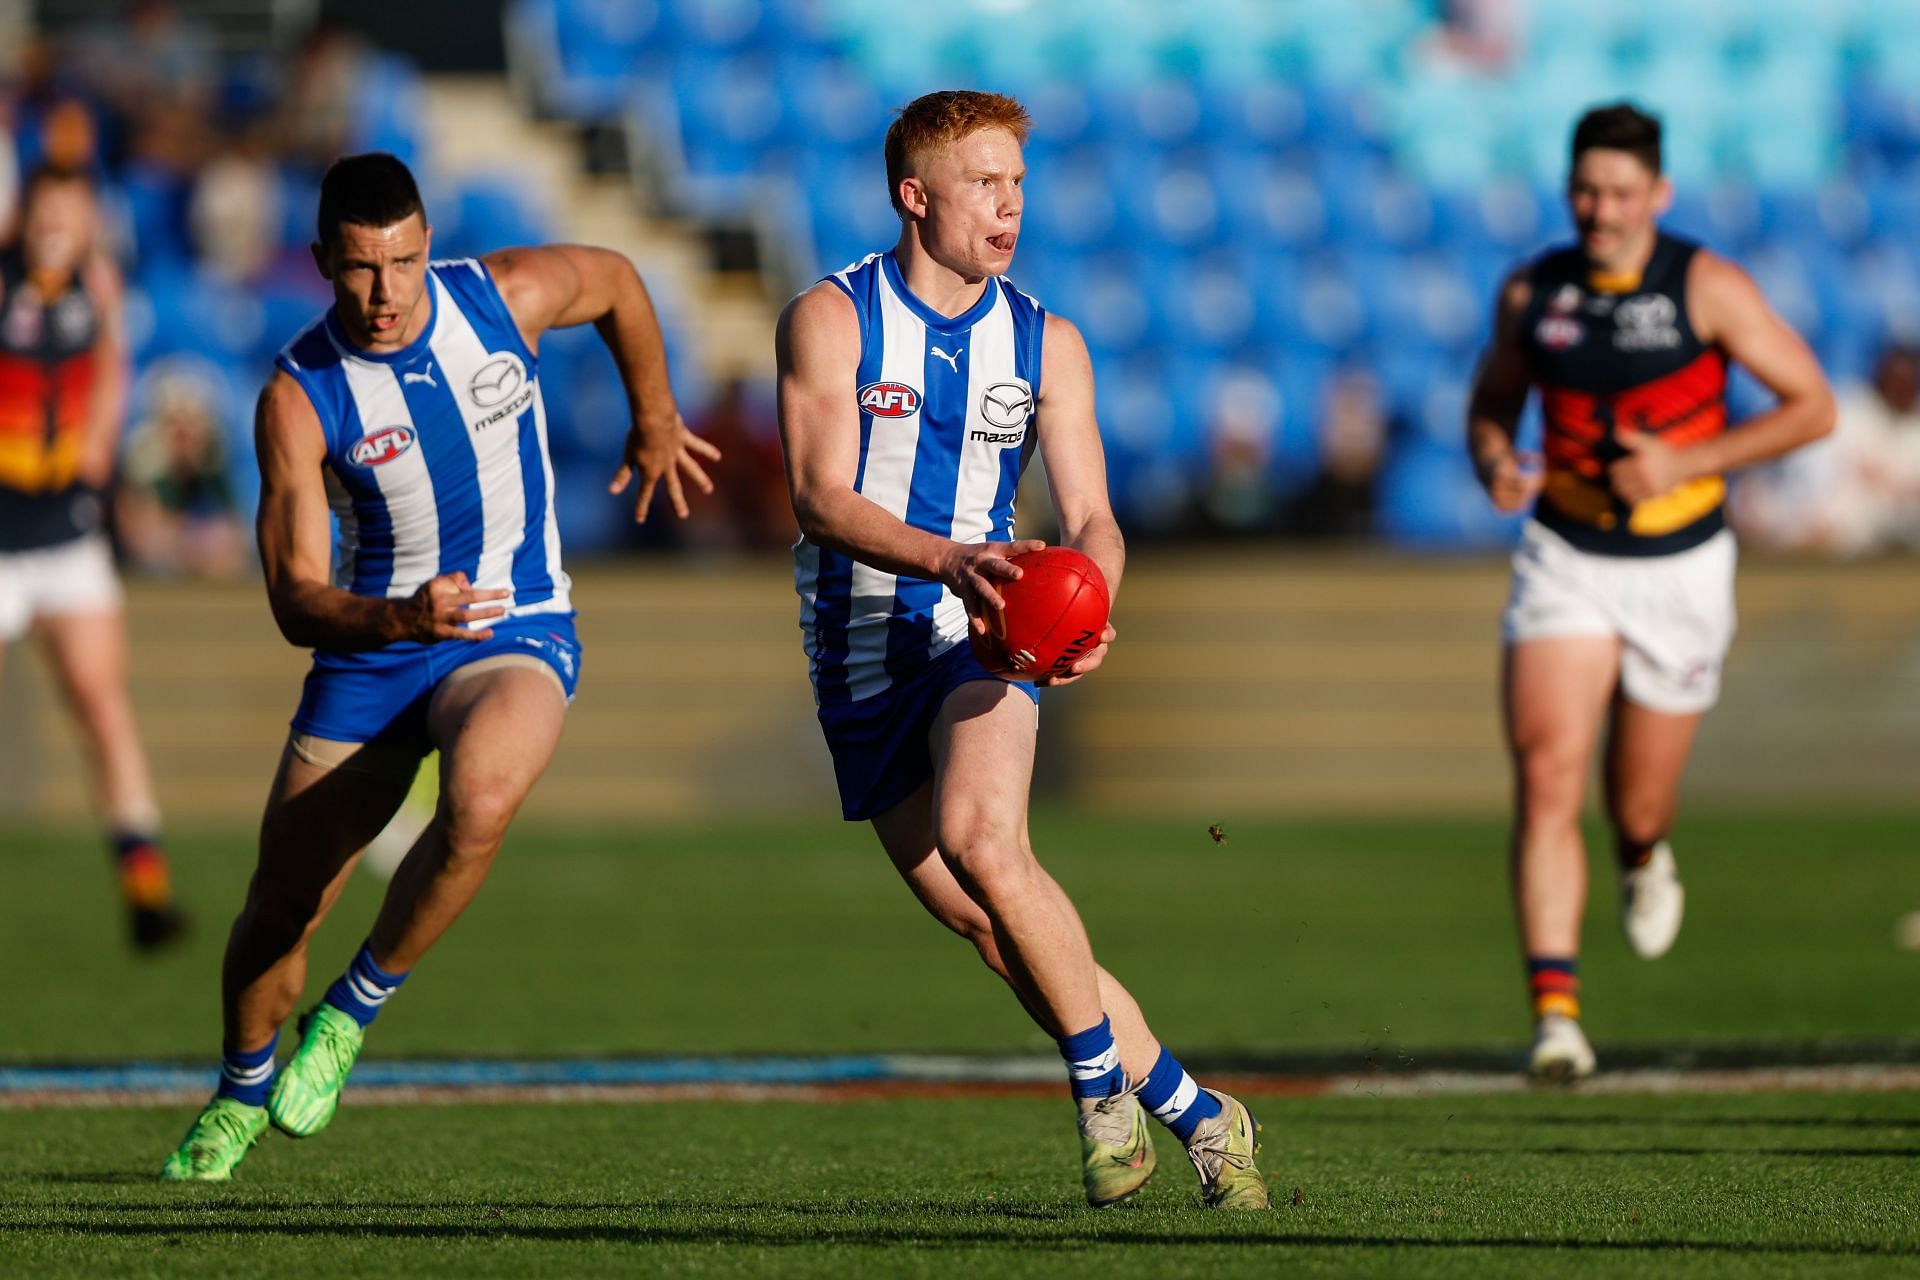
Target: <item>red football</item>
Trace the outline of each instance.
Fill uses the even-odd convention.
[[[1018,580],[995,580],[995,586],[1005,602],[1004,610],[987,615],[988,634],[972,636],[976,655],[990,670],[1013,679],[1027,680],[1066,675],[1072,664],[1097,645],[1110,617],[1110,596],[1098,564],[1076,549],[1051,547],[1014,556],[1009,559],[1024,572]]]

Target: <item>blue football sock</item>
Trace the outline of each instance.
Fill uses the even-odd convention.
[[[1160,1054],[1139,1091],[1140,1102],[1183,1143],[1187,1142],[1201,1121],[1219,1114],[1223,1108],[1215,1096],[1199,1088],[1180,1063],[1166,1048],[1162,1047]]]
[[[406,980],[407,974],[390,974],[381,969],[373,959],[369,942],[363,944],[346,972],[332,984],[325,996],[325,1003],[352,1017],[364,1028],[372,1022],[387,999]]]
[[[251,1106],[265,1106],[268,1099],[276,1072],[275,1053],[278,1037],[277,1031],[274,1038],[259,1050],[241,1051],[223,1044],[222,1066],[215,1096],[231,1098]]]
[[[1092,1028],[1061,1038],[1057,1041],[1068,1068],[1072,1093],[1075,1098],[1104,1098],[1120,1092],[1127,1086],[1109,1021],[1104,1015],[1101,1022]]]

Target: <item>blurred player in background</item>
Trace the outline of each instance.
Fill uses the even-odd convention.
[[[166,1179],[226,1180],[271,1120],[293,1137],[315,1134],[331,1120],[369,1023],[480,888],[511,819],[553,755],[581,660],[560,549],[536,352],[546,329],[594,323],[609,347],[629,396],[633,419],[614,492],[638,475],[637,519],[664,478],[676,513],[687,514],[682,477],[709,489],[698,459],[718,454],[686,430],[675,407],[660,328],[642,281],[624,256],[574,245],[497,251],[484,259],[429,263],[430,227],[410,172],[390,155],[365,154],[336,161],[322,182],[315,257],[336,304],[285,347],[259,402],[256,432],[262,479],[258,535],[272,609],[286,639],[316,652],[263,820],[258,865],[230,937],[223,971],[224,1057],[218,1089],[162,1172]],[[344,973],[302,1020],[302,1044],[276,1078],[274,1046],[305,984],[308,939],[336,899],[362,850],[397,811],[427,750],[441,752],[438,812],[396,870],[371,933]],[[337,561],[329,573],[329,504],[342,529]]]
[[[1604,796],[1615,837],[1624,930],[1636,954],[1653,959],[1670,949],[1681,923],[1685,899],[1668,839],[1681,778],[1700,717],[1717,699],[1721,664],[1734,633],[1734,544],[1723,517],[1726,472],[1783,454],[1831,429],[1833,397],[1812,354],[1740,269],[1697,245],[1661,233],[1656,222],[1671,201],[1657,120],[1623,104],[1592,110],[1574,129],[1568,199],[1580,241],[1520,267],[1501,288],[1492,343],[1480,366],[1469,409],[1468,440],[1477,474],[1501,511],[1534,507],[1514,560],[1513,588],[1503,621],[1506,730],[1514,767],[1513,889],[1537,1022],[1530,1067],[1543,1078],[1575,1078],[1594,1070],[1595,1056],[1580,1026],[1577,963],[1588,873],[1579,822],[1591,756],[1605,726]],[[1728,431],[1725,391],[1729,361],[1741,363],[1779,398],[1776,409]],[[1545,422],[1544,466],[1515,450],[1515,427],[1533,387],[1540,390]]]
[[[797,588],[820,721],[832,753],[845,818],[871,822],[894,865],[933,916],[970,941],[1062,1049],[1079,1112],[1086,1197],[1097,1206],[1123,1199],[1143,1186],[1155,1164],[1141,1103],[1180,1137],[1200,1175],[1206,1204],[1263,1209],[1269,1193],[1254,1164],[1257,1126],[1242,1103],[1199,1087],[1154,1039],[1130,994],[1097,965],[1075,907],[1035,858],[1027,834],[1027,807],[1037,730],[1036,689],[996,678],[974,658],[967,632],[1002,603],[995,586],[1020,575],[1007,558],[1041,544],[1013,539],[1015,486],[1036,445],[1042,453],[1064,542],[1093,558],[1117,590],[1125,546],[1109,505],[1089,357],[1079,332],[1004,280],[1019,235],[1028,115],[1013,99],[974,91],[929,94],[904,107],[885,139],[888,178],[903,230],[896,245],[820,282],[789,304],[776,335],[780,413],[792,501],[803,536],[795,548]],[[1055,683],[1068,684],[1101,666],[1112,629],[1098,646]]]
[[[98,213],[92,182],[83,172],[41,168],[26,179],[19,242],[0,256],[0,644],[34,630],[40,635],[87,746],[98,802],[107,820],[135,945],[151,950],[178,935],[185,920],[172,898],[168,865],[159,844],[160,814],[128,691],[127,634],[118,581],[104,529],[103,493],[112,476],[129,381],[120,278],[95,243]]]

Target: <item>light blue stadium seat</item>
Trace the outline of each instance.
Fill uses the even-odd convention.
[[[695,173],[730,176],[759,173],[763,154],[785,136],[784,107],[771,61],[761,57],[698,57],[688,54],[673,59],[672,80],[680,115],[682,145],[690,167]]]
[[[1264,153],[1222,147],[1212,150],[1209,163],[1215,189],[1220,195],[1223,233],[1238,243],[1294,248],[1320,244],[1325,237],[1328,219],[1325,194],[1311,169],[1302,161],[1270,156]]]
[[[773,62],[775,91],[781,103],[774,132],[781,144],[798,149],[868,148],[878,154],[893,113],[887,104],[851,62],[836,55],[818,55],[803,48],[783,51]]]
[[[1309,141],[1306,132],[1308,116],[1306,97],[1299,86],[1274,78],[1229,81],[1203,81],[1195,85],[1201,96],[1203,134],[1215,146],[1243,147],[1269,153],[1285,150]]]
[[[553,238],[551,228],[516,181],[504,177],[470,180],[462,184],[450,201],[435,199],[435,253],[443,257],[478,256],[502,247],[545,243]]]
[[[1157,329],[1165,342],[1220,358],[1234,354],[1261,337],[1258,323],[1261,312],[1258,280],[1251,274],[1242,254],[1220,254],[1201,257],[1174,270],[1157,271],[1153,289]]]
[[[537,87],[544,107],[564,118],[601,121],[618,115],[627,101],[633,67],[643,52],[659,46],[666,36],[660,0],[517,0],[508,11],[507,38],[527,52],[546,77]]]
[[[1139,349],[1152,329],[1155,318],[1139,261],[1126,257],[1109,256],[1088,263],[1083,276],[1080,296],[1075,300],[1056,300],[1055,305],[1078,307],[1079,323],[1089,343],[1109,352],[1130,352]]]
[[[1022,223],[1040,228],[1047,242],[1083,252],[1113,244],[1120,221],[1119,205],[1113,184],[1108,179],[1104,157],[1096,150],[1086,149],[1068,154],[1038,173],[1030,168]]]
[[[1319,255],[1304,266],[1297,292],[1281,300],[1286,327],[1284,337],[1308,350],[1330,356],[1340,356],[1366,340],[1369,324],[1369,300],[1355,281],[1365,278],[1350,271],[1333,255]]]
[[[677,50],[707,54],[739,53],[769,48],[774,30],[766,15],[767,0],[666,0],[666,36]]]
[[[426,114],[421,76],[413,64],[400,56],[382,53],[365,58],[354,96],[355,113],[352,148],[361,151],[387,151],[410,165],[418,163],[423,146]]]

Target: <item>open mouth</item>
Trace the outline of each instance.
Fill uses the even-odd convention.
[[[987,243],[1000,253],[1005,254],[1012,254],[1017,240],[1018,232],[1010,231],[987,239]]]
[[[377,315],[370,317],[369,325],[373,332],[379,333],[389,331],[399,323],[399,315]]]

